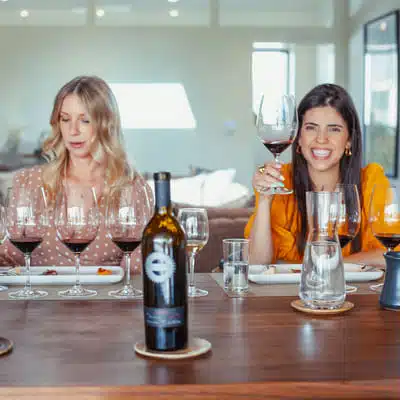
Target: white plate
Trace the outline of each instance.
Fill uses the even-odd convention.
[[[265,274],[266,266],[262,265],[249,265],[249,281],[260,284],[296,283],[300,283],[300,272],[293,272],[293,270],[301,272],[302,264],[274,264],[276,268],[276,274]],[[366,270],[362,270],[362,265],[350,263],[345,263],[344,265],[346,282],[360,282],[377,280],[383,276],[383,271],[371,267],[367,267]]]
[[[31,283],[34,285],[71,285],[75,283],[75,268],[68,266],[62,267],[46,266],[44,267],[31,267]],[[97,285],[117,283],[122,280],[124,276],[124,272],[122,268],[118,266],[80,266],[80,279],[82,284],[93,284]],[[13,285],[24,285],[26,280],[25,272],[25,268],[16,268],[17,272],[20,272],[16,275],[0,275],[0,284]],[[113,271],[111,275],[97,275],[98,268],[102,268]],[[56,270],[58,275],[41,275],[47,270]],[[1,271],[5,271],[3,267]]]

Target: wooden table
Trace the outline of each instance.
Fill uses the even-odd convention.
[[[400,314],[379,309],[377,294],[348,296],[357,305],[351,312],[339,316],[323,317],[310,316],[292,310],[289,305],[293,297],[264,297],[228,298],[208,274],[198,276],[198,285],[211,291],[209,296],[190,300],[190,334],[208,339],[212,344],[212,352],[198,359],[181,361],[157,361],[138,357],[133,350],[133,343],[144,338],[142,301],[93,300],[89,301],[0,301],[0,335],[14,340],[15,348],[11,354],[0,358],[0,396],[22,399],[31,397],[51,399],[94,398],[120,399],[157,397],[164,399],[183,398],[187,399],[236,398],[248,399],[269,398],[323,398],[340,397],[353,398],[400,397]]]

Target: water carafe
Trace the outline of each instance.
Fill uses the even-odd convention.
[[[340,308],[344,302],[345,298],[345,283],[343,262],[339,240],[337,233],[337,223],[340,212],[341,196],[341,192],[306,192],[306,198],[308,229],[308,236],[304,254],[299,295],[307,307],[315,309],[331,309]]]

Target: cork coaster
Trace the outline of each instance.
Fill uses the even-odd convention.
[[[194,358],[206,353],[211,350],[211,343],[204,339],[198,338],[192,338],[189,342],[189,346],[185,349],[174,351],[165,351],[157,352],[159,351],[148,350],[144,342],[139,342],[135,344],[134,349],[137,353],[143,356],[152,358],[161,359],[179,360],[180,359]]]
[[[13,346],[13,342],[8,339],[1,337],[0,338],[0,356],[4,355],[8,353],[12,350]]]
[[[335,309],[314,309],[307,307],[301,299],[299,299],[291,301],[291,306],[295,309],[302,312],[317,315],[331,315],[338,314],[346,312],[350,310],[354,307],[354,303],[353,303],[349,301],[345,301],[342,306],[342,307]]]

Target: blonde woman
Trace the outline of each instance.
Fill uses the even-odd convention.
[[[142,198],[137,198],[137,203],[144,206],[146,201],[153,202],[151,190],[142,177],[129,165],[122,141],[122,135],[119,112],[114,95],[105,81],[95,76],[79,76],[65,84],[56,95],[50,121],[52,132],[43,145],[43,152],[49,162],[45,165],[38,166],[18,172],[14,179],[13,187],[23,186],[44,186],[51,200],[55,198],[62,185],[73,185],[94,187],[102,216],[98,236],[81,254],[82,265],[119,265],[123,255],[121,251],[107,236],[104,222],[105,208],[111,188],[127,182],[142,186],[145,190],[137,191],[143,193]],[[74,254],[58,240],[53,226],[43,241],[32,253],[32,265],[40,266],[51,265],[74,265]],[[23,255],[10,243],[6,242],[5,251],[7,259],[12,258],[16,264],[23,265]],[[138,248],[132,255],[132,266],[140,266],[141,258]]]

